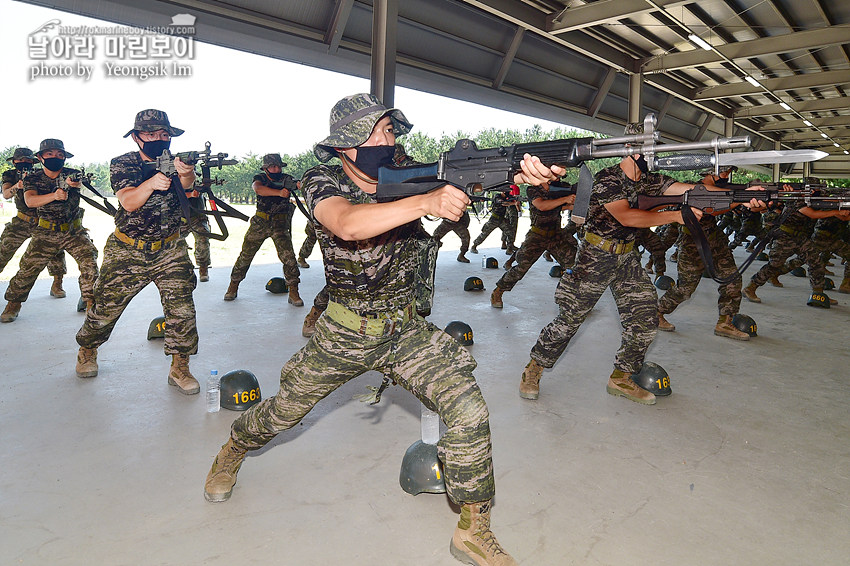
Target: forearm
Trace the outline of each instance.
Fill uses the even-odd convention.
[[[647,228],[664,225],[673,222],[678,223],[682,223],[681,211],[670,211],[656,212],[630,208],[614,215],[616,220],[621,224],[628,227],[637,228]]]
[[[280,197],[285,198],[289,196],[289,191],[285,189],[276,189],[263,185],[259,183],[255,182],[252,187],[256,194],[260,196]]]
[[[31,208],[37,208],[53,202],[57,200],[55,192],[44,194],[38,194],[37,191],[26,191],[24,194],[24,199],[27,206]]]
[[[10,183],[4,183],[2,187],[2,193],[4,198],[9,199],[13,197],[15,193],[15,188],[14,190],[15,185]]]
[[[116,194],[121,205],[127,212],[132,212],[142,207],[154,191],[151,184],[146,181],[135,187],[128,187],[119,190]]]
[[[418,219],[428,213],[425,204],[426,195],[417,195],[385,203],[371,203],[353,204],[339,197],[333,197],[319,203],[314,210],[315,218],[336,236],[347,241],[363,240],[380,235],[394,228]]]
[[[184,174],[179,174],[179,178],[181,185],[184,189],[188,189],[193,186],[196,178],[194,171],[189,172]]]

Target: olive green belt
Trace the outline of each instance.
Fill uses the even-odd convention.
[[[796,230],[784,225],[780,225],[780,230],[787,233],[792,236],[797,237],[803,237],[807,235],[804,231]]]
[[[617,254],[618,255],[627,253],[632,251],[634,247],[634,241],[626,242],[621,242],[611,239],[607,239],[589,232],[585,232],[584,239],[591,245],[609,253]]]
[[[30,224],[37,224],[38,222],[38,218],[36,217],[30,216],[20,211],[17,212],[17,217],[26,222]]]
[[[82,219],[78,218],[69,223],[59,223],[51,222],[47,220],[39,218],[37,224],[39,227],[54,231],[63,232],[67,232],[74,228],[78,228],[82,226]]]
[[[364,317],[336,302],[330,301],[325,313],[329,318],[344,327],[363,335],[380,337],[390,335],[415,317],[415,308],[412,304],[395,313],[374,317]]]
[[[535,233],[544,237],[551,237],[557,235],[560,231],[556,229],[549,230],[545,230],[541,228],[532,225],[530,228],[530,231]]]
[[[148,241],[132,238],[116,228],[114,234],[118,240],[136,249],[148,251],[157,251],[167,244],[178,239],[179,235],[179,231],[161,240]]]
[[[286,217],[288,213],[277,213],[271,214],[258,210],[255,214],[259,217],[263,219],[268,221],[281,219]]]

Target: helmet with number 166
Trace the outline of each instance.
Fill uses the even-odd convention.
[[[261,400],[261,393],[259,384],[257,378],[252,372],[245,370],[234,370],[222,375],[220,382],[220,404],[222,408],[238,411],[244,411]]]

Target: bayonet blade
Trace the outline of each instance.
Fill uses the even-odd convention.
[[[729,153],[719,154],[719,166],[723,166],[755,164],[798,163],[815,161],[825,157],[829,154],[822,151],[810,149],[804,150],[775,150]]]
[[[577,225],[581,225],[585,222],[589,208],[589,203],[593,188],[594,179],[593,175],[587,166],[585,162],[582,162],[579,169],[579,177],[577,185],[576,196],[572,212],[570,216],[571,220]]]

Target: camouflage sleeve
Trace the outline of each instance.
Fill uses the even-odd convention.
[[[110,163],[110,181],[113,192],[116,193],[124,188],[137,186],[144,181],[140,164],[130,157],[134,154],[130,153],[112,159]]]
[[[335,196],[344,196],[340,190],[337,180],[328,166],[323,165],[319,165],[307,171],[302,178],[302,189],[308,208],[312,213],[318,203],[327,198]]]
[[[2,184],[13,184],[17,182],[16,176],[17,177],[15,169],[9,169],[2,172]]]
[[[604,206],[606,204],[629,198],[623,187],[623,180],[614,173],[610,169],[603,169],[597,176],[593,187],[593,191],[600,205]]]
[[[264,175],[265,174],[259,173],[253,176],[252,182],[258,182],[262,184],[265,184],[266,180]]]
[[[287,174],[284,174],[284,178],[283,182],[284,186],[287,190],[292,191],[297,190],[297,186],[296,181],[293,177]]]

